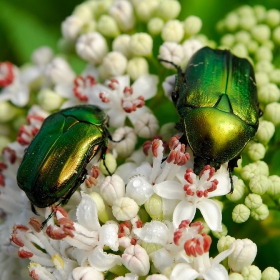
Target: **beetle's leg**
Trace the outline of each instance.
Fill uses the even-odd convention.
[[[112,174],[109,170],[106,164],[105,158],[106,154],[107,146],[103,146],[105,147],[102,147],[101,154],[102,152],[101,157],[102,161],[103,159],[103,163],[105,167],[105,168],[110,176],[112,176]]]
[[[112,138],[111,134],[108,134],[108,139],[113,142],[115,143],[119,143],[125,139],[125,137],[121,138],[123,139],[117,140],[112,139]]]
[[[34,204],[31,203],[31,209],[34,214],[38,216],[39,216],[39,215],[34,205]]]
[[[232,159],[228,162],[228,168],[230,181],[231,185],[231,189],[230,193],[232,193],[234,189],[233,181],[232,177],[232,173],[234,169],[234,168],[238,166],[237,163],[237,162],[240,158],[240,155],[238,155],[238,156]]]

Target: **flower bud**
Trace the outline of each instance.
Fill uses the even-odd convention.
[[[157,8],[157,12],[158,16],[162,18],[163,20],[168,21],[168,20],[177,18],[181,10],[181,6],[179,2],[180,1],[164,0],[162,1],[160,1]]]
[[[75,77],[75,74],[66,60],[60,57],[55,57],[47,66],[45,72],[47,77],[55,84],[67,84],[72,83]]]
[[[233,202],[237,202],[241,200],[244,196],[246,188],[244,183],[243,180],[239,179],[238,179],[237,183],[234,184],[234,188],[233,192],[226,195],[226,196],[229,200]]]
[[[268,178],[270,181],[270,185],[267,191],[267,194],[274,196],[279,194],[280,192],[280,177],[276,175],[271,175],[273,176],[269,176]]]
[[[90,5],[87,3],[83,3],[81,4],[76,6],[72,14],[74,16],[79,18],[85,23],[86,23],[93,19],[93,14]]]
[[[254,209],[259,208],[262,204],[262,199],[260,195],[256,194],[249,194],[245,199],[245,205],[250,209]]]
[[[174,42],[179,43],[183,38],[184,34],[184,30],[182,24],[179,20],[169,20],[163,27],[162,29],[161,36],[164,42],[165,41],[170,42]]]
[[[255,209],[251,209],[251,215],[255,220],[260,221],[265,220],[269,215],[269,210],[267,206],[268,205],[262,204],[260,207]]]
[[[124,74],[125,71],[127,66],[127,60],[125,56],[123,54],[116,51],[112,51],[114,52],[110,52],[104,57],[102,65],[104,69],[109,76],[119,76],[123,74]]]
[[[251,39],[251,36],[249,32],[244,30],[240,30],[242,31],[238,31],[235,35],[235,38],[236,42],[242,43],[245,44],[245,45],[249,43]]]
[[[279,45],[280,45],[280,26],[277,27],[273,30],[272,37],[275,43]]]
[[[238,43],[234,45],[231,49],[234,54],[240,57],[247,57],[248,55],[248,53],[246,45],[242,43]]]
[[[213,236],[219,239],[220,238],[223,236],[226,236],[228,234],[228,230],[226,226],[223,224],[222,225],[222,229],[219,231],[212,231]]]
[[[257,72],[255,73],[255,77],[257,84],[258,88],[260,88],[260,87],[265,85],[268,84],[270,80],[269,75],[268,73],[264,72]]]
[[[243,279],[248,279],[261,280],[261,271],[258,267],[254,265],[249,265],[251,266],[246,266],[242,268],[241,275],[245,278]]]
[[[280,91],[278,87],[273,83],[268,83],[268,84],[261,86],[258,92],[258,99],[260,103],[266,104],[279,101],[280,95]]]
[[[72,15],[68,17],[62,22],[61,28],[62,34],[64,38],[70,41],[75,41],[79,35],[84,23],[84,21],[80,18],[78,16]]]
[[[130,47],[130,36],[126,34],[121,34],[121,35],[115,38],[112,44],[112,47],[113,51],[116,51],[121,53],[128,58],[131,56]]]
[[[200,32],[200,30],[202,26],[202,21],[199,17],[195,16],[190,16],[186,18],[184,22],[184,28],[186,35],[190,37],[191,36],[195,35]]]
[[[187,64],[192,56],[200,49],[204,46],[203,45],[199,40],[195,39],[188,39],[187,41],[186,39],[182,45],[184,54],[184,62],[182,62],[181,66],[184,68]]]
[[[243,29],[248,30],[248,31],[252,29],[256,24],[256,20],[255,16],[249,15],[251,16],[244,16],[240,17],[239,24],[240,28]]]
[[[271,34],[270,29],[267,25],[263,24],[259,24],[259,25],[254,26],[251,31],[252,33],[252,37],[257,41],[260,43],[262,43],[268,40],[269,39]]]
[[[7,101],[0,101],[0,123],[5,123],[15,118],[16,115],[18,111],[18,109]]]
[[[130,247],[126,248],[122,256],[123,263],[131,272],[136,274],[139,276],[144,276],[148,274],[150,267],[149,257],[145,249],[143,249],[140,245],[136,244],[137,245],[131,245]]]
[[[270,81],[273,83],[277,83],[275,84],[280,85],[280,69],[273,69],[269,74]]]
[[[134,150],[137,140],[136,134],[135,133],[131,127],[119,127],[114,133],[112,137],[115,141],[117,141],[121,140],[120,142],[116,143],[114,143],[114,148],[119,156],[124,157],[128,157]]]
[[[110,153],[108,153],[105,155],[105,159],[106,165],[110,172],[113,173],[116,169],[117,165],[115,157]],[[99,162],[99,167],[100,171],[104,174],[109,175],[107,170],[105,166],[104,167],[104,162],[105,161],[101,160]]]
[[[130,50],[133,55],[138,56],[150,56],[152,52],[153,42],[152,38],[149,34],[145,33],[137,33],[131,36],[130,45]]]
[[[43,46],[35,50],[32,54],[32,62],[37,65],[42,66],[40,65],[45,65],[50,62],[53,57],[53,53],[52,49],[46,46]]]
[[[275,127],[273,123],[268,121],[262,120],[260,120],[259,125],[259,127],[256,134],[256,137],[258,140],[259,141],[265,145],[268,143],[274,134],[275,130]]]
[[[258,47],[259,47],[257,42],[254,40],[250,40],[246,45],[249,53],[252,54],[253,54],[257,51]]]
[[[113,38],[117,37],[120,33],[116,20],[112,17],[108,15],[102,15],[99,19],[97,23],[97,28],[100,33],[106,37]]]
[[[266,46],[262,46],[258,48],[255,54],[255,59],[258,61],[265,60],[272,61],[273,57],[272,51]]]
[[[153,220],[162,220],[163,216],[163,205],[162,198],[156,194],[154,194],[144,203],[145,209],[149,215]]]
[[[264,175],[268,177],[269,175],[269,168],[267,163],[263,161],[261,161],[261,160],[254,163],[258,166],[256,167],[259,168],[259,173],[260,175]]]
[[[153,275],[149,275],[146,279],[147,280],[168,280],[168,279],[165,275],[159,274],[151,274]]]
[[[57,94],[55,92],[48,88],[44,88],[40,90],[38,94],[38,102],[42,109],[46,111],[51,111],[59,109],[63,101],[63,98],[62,98]]]
[[[126,70],[128,75],[130,76],[132,80],[136,80],[141,76],[149,73],[149,67],[148,63],[146,59],[142,57],[134,57],[128,61],[127,68]]]
[[[270,181],[269,181],[268,177],[260,174],[256,174],[255,176],[250,179],[249,183],[249,187],[252,192],[260,195],[264,194],[267,190],[270,185]]]
[[[155,36],[161,33],[162,29],[164,25],[164,21],[160,18],[159,17],[155,17],[150,19],[147,25],[148,32],[153,36]]]
[[[235,42],[235,36],[232,34],[225,34],[221,39],[221,45],[229,48],[232,47]],[[244,32],[246,32],[245,30]]]
[[[243,276],[241,274],[237,273],[232,273],[228,276],[228,280],[244,280]]]
[[[260,279],[265,280],[278,280],[279,278],[279,271],[276,269],[272,267],[267,267],[262,273],[262,278]]]
[[[221,252],[226,250],[229,249],[230,246],[234,243],[235,239],[235,238],[228,235],[227,236],[223,236],[218,240],[217,247],[218,250],[221,254]]]
[[[158,6],[158,0],[140,0],[142,1],[137,1],[134,6],[135,6],[135,11],[140,22],[147,22],[151,19],[155,12]]]
[[[257,161],[257,162],[249,164],[243,167],[241,172],[241,176],[243,180],[248,181],[252,178],[257,175],[263,175],[267,176],[269,175],[269,171],[268,167],[266,163],[262,161]]]
[[[266,150],[264,146],[260,143],[251,142],[247,145],[246,149],[249,156],[253,161],[257,161],[264,158]]]
[[[266,14],[267,12],[265,7],[261,5],[256,5],[253,7],[254,13],[258,22],[261,22],[265,20],[266,16]]]
[[[100,33],[96,32],[92,32],[90,33],[81,35],[78,39],[77,43],[76,44],[76,50],[78,55],[83,59],[95,65],[101,63],[104,57],[107,53],[108,51],[108,47],[106,41],[102,35]]]
[[[125,32],[130,30],[134,28],[135,22],[135,18],[134,16],[132,4],[128,1],[124,0],[118,0],[113,2],[109,10],[109,14],[116,20],[120,29]]]
[[[125,193],[125,186],[123,181],[121,177],[115,174],[111,175],[113,176],[107,176],[104,180],[100,187],[100,192],[101,194],[108,204],[108,205],[112,206],[115,200],[118,198],[124,197]]]
[[[106,223],[109,219],[109,217],[106,211],[105,205],[102,197],[99,193],[93,192],[89,194],[92,199],[95,203],[97,207],[98,212],[98,216],[99,220],[103,223]]]
[[[246,266],[247,266],[251,265],[255,258],[257,253],[257,247],[255,243],[248,239],[236,239],[234,243],[234,251],[229,255],[228,260],[228,264],[232,271],[239,272]]]
[[[273,123],[276,127],[277,126],[280,124],[280,104],[276,102],[274,102],[269,104],[265,107],[264,114],[264,118],[269,121]]]
[[[248,220],[249,216],[250,216],[250,212],[249,208],[248,208],[243,204],[239,204],[235,206],[232,213],[232,218],[234,222],[238,223],[242,223]]]
[[[77,267],[73,269],[73,270],[69,275],[67,279],[68,280],[89,280],[93,279],[98,280],[103,280],[104,278],[104,277],[103,273],[98,271],[91,267]]]
[[[124,221],[129,220],[133,218],[137,215],[139,208],[136,202],[132,199],[128,197],[122,197],[116,199],[113,204],[112,209],[113,214],[118,221]]]
[[[159,128],[159,126],[158,122],[156,118],[153,114],[147,113],[143,114],[145,115],[140,116],[140,117],[136,122],[134,125],[135,127],[135,131],[138,136],[144,138],[151,138],[155,135]]]
[[[235,31],[237,29],[239,22],[239,17],[236,13],[232,12],[230,12],[226,17],[224,23],[226,29],[231,32],[231,31]]]
[[[184,60],[184,55],[183,48],[182,46],[174,42],[165,42],[160,46],[159,53],[159,58],[172,62],[177,65],[181,65],[183,58]],[[162,62],[162,63],[166,68],[170,69],[174,69],[174,66],[169,63]]]
[[[256,63],[256,67],[257,71],[262,72],[269,73],[274,70],[274,66],[271,61],[267,60],[261,60]],[[260,86],[259,84],[258,86]]]

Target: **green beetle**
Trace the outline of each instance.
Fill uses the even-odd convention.
[[[179,66],[177,66],[178,74],[176,78],[174,91],[172,93],[172,99],[180,116],[180,120],[176,127],[184,133],[183,140],[189,145],[193,152],[195,157],[194,162],[194,172],[198,175],[207,163],[217,170],[222,163],[229,162],[228,167],[232,184],[231,173],[236,165],[242,151],[246,145],[254,136],[258,128],[258,120],[261,114],[258,103],[257,94],[257,89],[253,69],[250,63],[247,59],[237,57],[228,50],[214,50],[208,47],[204,47],[196,52],[191,58],[184,74]]]
[[[33,206],[43,208],[51,205],[60,200],[59,205],[66,204],[72,195],[80,185],[86,178],[87,171],[86,166],[94,156],[101,152],[101,158],[104,159],[108,143],[108,138],[111,139],[108,129],[108,116],[98,107],[91,105],[84,105],[75,107],[68,108],[53,114],[46,118],[40,130],[27,149],[17,173],[17,179],[18,185],[26,194]],[[42,224],[42,228],[53,214]]]

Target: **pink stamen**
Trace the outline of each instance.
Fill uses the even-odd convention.
[[[99,95],[99,97],[103,103],[109,103],[110,102],[109,95],[108,94],[104,92],[100,92]]]
[[[181,232],[183,231],[178,230],[174,232],[173,240],[175,244],[175,245],[179,246],[179,242],[181,238],[183,233]]]
[[[113,78],[109,81],[111,82],[107,85],[113,90],[114,90],[118,87],[119,83],[117,79]]]
[[[157,139],[155,139],[154,141],[153,139],[152,146],[151,150],[152,148],[152,153],[154,157],[158,157],[158,149],[161,145],[161,141]]]
[[[25,249],[20,249],[18,252],[18,256],[23,259],[25,258],[29,258],[33,257],[34,254],[32,252],[24,250]]]
[[[184,179],[191,184],[193,184],[193,179],[191,177],[191,173],[193,173],[193,170],[190,168],[189,167],[186,171],[185,176],[184,174]]]
[[[124,90],[123,91],[125,97],[128,97],[132,95],[133,93],[133,88],[131,87],[125,86]]]
[[[6,87],[11,84],[14,80],[15,77],[13,69],[13,64],[9,62],[4,62],[0,63],[0,72],[2,73],[1,77],[3,77],[4,78],[0,79],[0,87]]]
[[[31,270],[29,274],[29,276],[35,280],[39,280],[40,279],[39,276],[35,271],[36,270]]]
[[[148,153],[152,145],[152,141],[145,141],[142,146],[143,152],[147,157],[148,155]]]

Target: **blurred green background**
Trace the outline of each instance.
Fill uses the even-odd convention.
[[[0,61],[8,60],[18,65],[28,61],[33,50],[43,45],[48,45],[57,51],[57,42],[60,37],[60,23],[68,16],[69,16],[76,5],[82,2],[78,0],[39,0],[1,0],[0,3]],[[280,9],[280,0],[217,0],[180,0],[182,6],[182,10],[180,15],[180,19],[184,19],[187,15],[196,15],[202,18],[203,22],[203,27],[202,32],[206,34],[210,39],[218,39],[218,35],[215,30],[215,25],[218,20],[224,17],[226,13],[244,4],[254,5],[259,4],[263,5],[268,8],[275,8]]]

